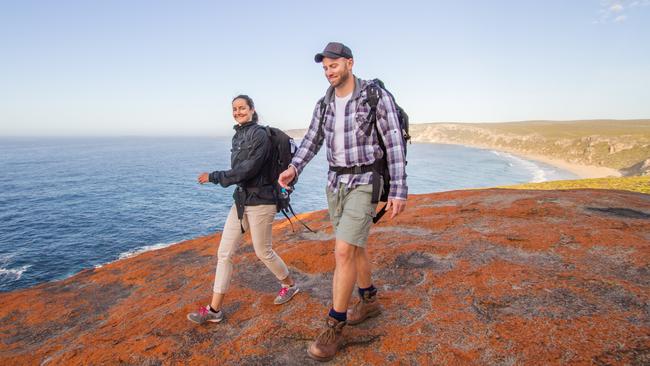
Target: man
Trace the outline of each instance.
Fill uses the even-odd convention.
[[[379,140],[383,141],[387,152],[386,157],[391,180],[386,209],[394,219],[406,206],[407,191],[403,139],[395,104],[387,92],[383,90],[376,108],[376,130],[368,116],[371,109],[367,102],[367,90],[371,83],[357,78],[351,73],[354,62],[351,50],[341,43],[330,42],[322,53],[316,54],[315,61],[322,64],[325,75],[330,84],[325,96],[317,103],[309,128],[289,167],[279,176],[279,184],[286,188],[293,182],[319,150],[325,140],[330,168],[328,175],[327,197],[329,212],[336,236],[335,249],[335,270],[333,278],[333,305],[326,320],[326,328],[308,348],[309,356],[320,361],[325,361],[333,358],[341,345],[343,327],[347,324],[354,325],[379,314],[381,310],[377,301],[377,289],[373,286],[369,259],[365,246],[377,207],[372,198],[382,186],[375,164],[383,155]],[[348,312],[348,305],[356,280],[360,299]],[[376,183],[373,191],[373,177]]]

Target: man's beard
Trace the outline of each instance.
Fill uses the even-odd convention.
[[[345,73],[340,75],[338,82],[334,84],[331,84],[332,87],[336,88],[342,85],[349,79],[350,75],[349,71]]]

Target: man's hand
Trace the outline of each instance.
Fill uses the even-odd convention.
[[[207,173],[202,173],[198,178],[198,183],[203,184],[209,182],[209,174]]]
[[[406,200],[398,199],[389,199],[387,203],[386,210],[386,212],[390,212],[392,208],[392,210],[390,218],[392,219],[402,212],[403,212],[406,207]]]
[[[294,167],[293,166],[289,166],[288,168],[279,175],[278,182],[282,188],[289,188],[290,183],[294,180],[296,175],[296,171]]]

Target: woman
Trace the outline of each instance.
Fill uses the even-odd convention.
[[[201,324],[208,322],[218,323],[223,319],[222,305],[230,283],[233,267],[232,258],[244,232],[249,229],[256,254],[281,283],[281,287],[274,301],[275,304],[283,304],[290,300],[299,290],[291,277],[284,261],[273,251],[271,237],[273,220],[277,211],[273,183],[269,178],[266,170],[271,164],[266,164],[271,152],[271,142],[264,129],[257,124],[258,116],[251,98],[246,95],[239,95],[232,100],[233,116],[237,123],[234,127],[236,132],[232,140],[231,169],[202,174],[197,178],[200,185],[209,182],[226,187],[234,184],[238,186],[235,191],[235,203],[231,208],[224,227],[218,251],[218,260],[211,303],[207,306],[200,308],[198,312],[188,314],[187,317],[190,321]]]

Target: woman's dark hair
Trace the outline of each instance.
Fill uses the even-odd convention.
[[[254,103],[252,99],[248,95],[244,95],[242,94],[237,96],[231,101],[233,102],[238,99],[242,99],[245,100],[250,109],[255,109]],[[252,122],[258,122],[258,115],[256,110],[253,114],[252,118]]]

